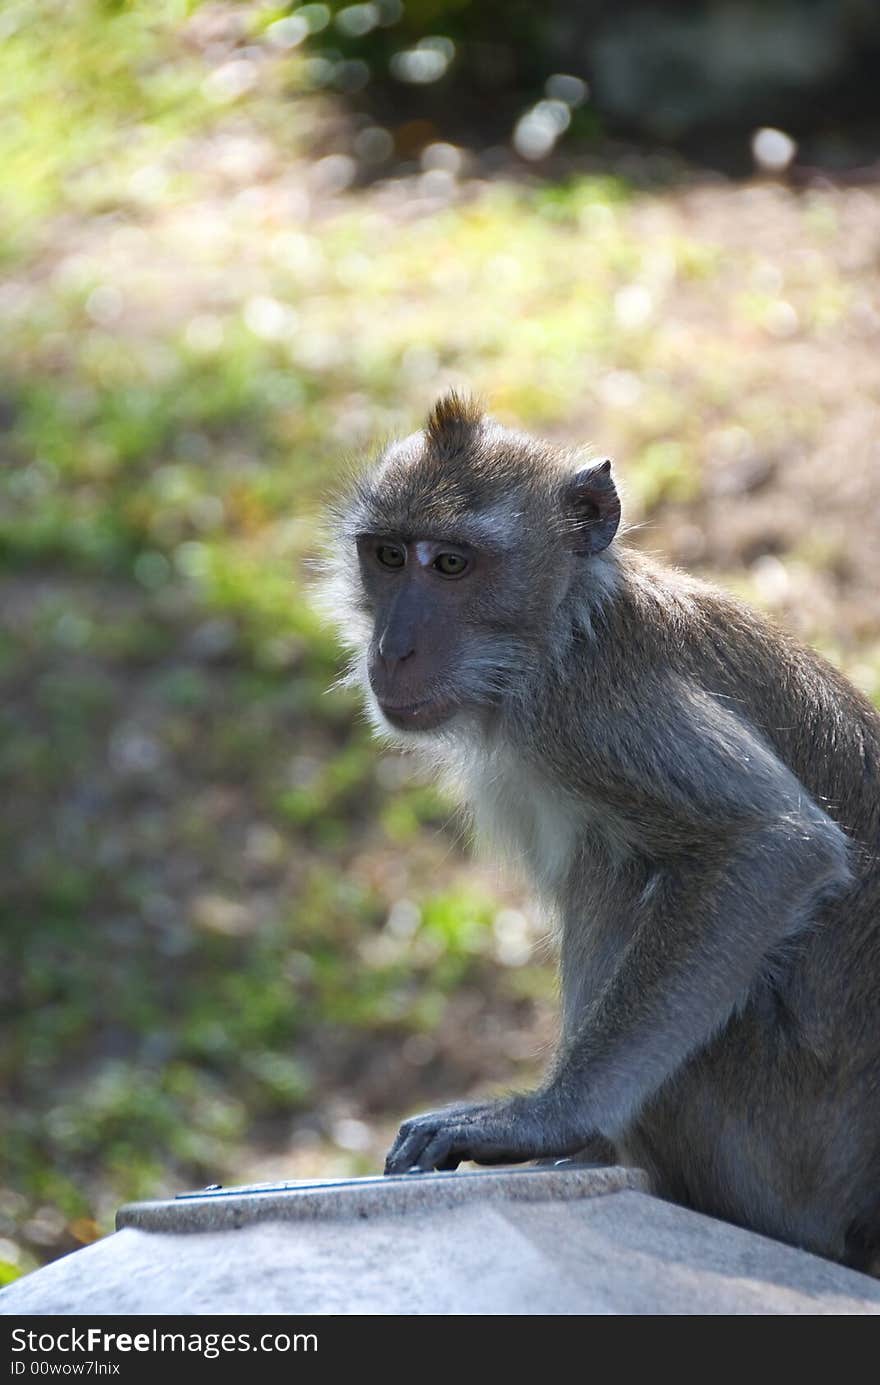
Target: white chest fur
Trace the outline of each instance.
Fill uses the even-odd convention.
[[[561,890],[569,871],[585,822],[584,804],[573,800],[506,745],[464,757],[455,766],[456,787],[472,811],[478,838],[510,859],[545,896],[554,896]]]

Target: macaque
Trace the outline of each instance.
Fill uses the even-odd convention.
[[[591,461],[501,426],[454,392],[437,402],[423,430],[388,446],[339,506],[327,588],[370,718],[379,734],[430,759],[468,807],[478,836],[519,864],[557,926],[562,994],[561,1040],[538,1090],[416,1115],[404,1123],[386,1161],[389,1174],[570,1157],[602,1149],[647,1171],[656,1194],[859,1268],[877,1270],[880,1239],[880,715],[828,662],[725,593],[646,557],[619,540],[620,504],[609,460]]]

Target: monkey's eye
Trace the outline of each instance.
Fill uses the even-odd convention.
[[[443,553],[438,556],[432,566],[443,575],[447,577],[457,577],[463,574],[468,567],[468,560],[461,555],[453,553]]]
[[[376,559],[382,566],[391,569],[398,569],[404,566],[406,559],[405,551],[401,546],[390,544],[380,544],[375,551]]]

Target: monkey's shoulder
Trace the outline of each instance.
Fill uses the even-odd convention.
[[[616,599],[608,607],[607,637],[597,642],[596,679],[606,685],[611,664],[611,685],[633,687],[633,671],[638,675],[637,695],[656,698],[671,676],[728,702],[760,729],[792,722],[812,730],[828,724],[858,726],[860,739],[880,750],[880,711],[829,659],[770,617],[723,588],[629,549],[620,562]]]

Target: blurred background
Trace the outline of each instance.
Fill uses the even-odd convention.
[[[542,924],[519,885],[469,858],[455,814],[402,760],[371,745],[351,694],[329,693],[339,655],[308,604],[308,561],[318,548],[320,509],[346,459],[417,423],[442,387],[479,391],[501,419],[567,442],[591,441],[616,458],[637,543],[729,585],[826,651],[873,697],[880,693],[880,117],[877,94],[880,22],[873,0],[768,0],[657,4],[642,0],[382,0],[348,5],[148,0],[5,0],[0,11],[0,633],[3,892],[0,1204],[0,1271],[8,1278],[107,1232],[118,1203],[209,1183],[374,1172],[402,1114],[535,1077],[555,1031],[554,975]]]

